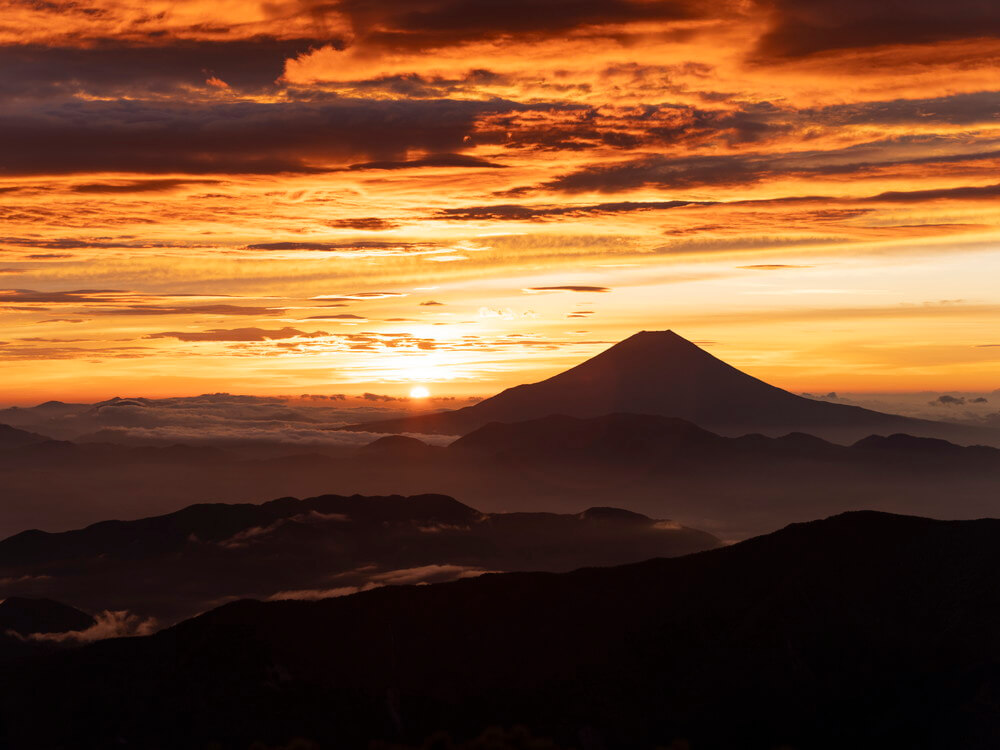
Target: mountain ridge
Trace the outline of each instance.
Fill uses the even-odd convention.
[[[994,702],[1000,694],[1000,643],[995,634],[995,614],[1000,608],[995,572],[1000,565],[1000,520],[947,521],[864,511],[788,526],[779,531],[716,550],[610,568],[587,568],[567,573],[509,573],[428,586],[396,586],[316,602],[233,602],[153,636],[106,642],[19,665],[0,689],[8,742],[41,748],[106,746],[111,739],[155,750],[204,746],[211,739],[225,747],[280,746],[297,737],[348,750],[371,747],[371,741],[414,747],[442,729],[461,742],[489,727],[521,725],[564,746],[578,747],[584,736],[592,747],[650,750],[654,747],[741,748],[760,750],[782,746],[817,750],[956,747],[979,750],[995,747],[1000,728]]]

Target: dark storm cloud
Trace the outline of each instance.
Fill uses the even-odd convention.
[[[477,118],[485,114],[522,109],[521,105],[506,101],[382,101],[344,99],[322,103],[236,103],[175,105],[136,101],[77,101],[48,106],[9,108],[0,115],[0,174],[12,175],[77,173],[91,171],[112,171],[158,173],[252,173],[317,172],[362,158],[371,161],[404,161],[409,150],[423,150],[435,153],[454,153],[466,148]]]
[[[771,12],[771,27],[758,41],[757,56],[763,60],[800,58],[816,53],[876,47],[892,44],[909,45],[1000,36],[1000,5],[989,0],[954,0],[948,3],[935,0],[766,0],[758,3]]]
[[[289,327],[273,330],[250,327],[233,329],[213,329],[195,332],[163,332],[150,334],[144,337],[148,339],[171,338],[187,342],[201,342],[205,341],[226,342],[257,342],[295,338],[313,338],[326,336],[326,332],[318,332],[308,333]]]
[[[184,87],[203,86],[210,77],[223,82],[234,89],[252,91],[270,87],[283,75],[285,60],[331,42],[308,39],[279,39],[264,35],[240,40],[226,41],[202,41],[183,39],[159,40],[144,44],[127,43],[108,38],[93,41],[85,47],[50,47],[38,44],[0,47],[0,96],[30,98],[72,94],[79,92],[104,96],[138,95],[144,98],[154,94],[179,93]]]

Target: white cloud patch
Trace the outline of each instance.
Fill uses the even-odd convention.
[[[59,633],[36,633],[23,636],[9,629],[6,633],[27,641],[57,643],[87,643],[112,638],[150,635],[158,629],[158,623],[155,618],[145,618],[125,610],[106,610],[95,616],[95,624],[84,630]]]
[[[291,599],[298,600],[316,600],[344,596],[391,585],[424,585],[432,583],[440,583],[478,576],[489,573],[498,573],[504,571],[494,571],[478,567],[447,564],[433,564],[424,566],[386,571],[370,575],[367,580],[359,584],[320,589],[305,589],[280,591],[267,597],[268,601]]]

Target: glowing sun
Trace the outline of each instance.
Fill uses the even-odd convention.
[[[417,399],[424,399],[430,397],[430,392],[428,388],[421,385],[417,385],[412,388],[410,392],[410,398]]]

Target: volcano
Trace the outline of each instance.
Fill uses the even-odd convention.
[[[755,433],[776,436],[794,432],[804,432],[838,442],[852,442],[873,434],[905,433],[918,436],[943,438],[959,443],[998,443],[1000,436],[992,430],[886,414],[849,405],[824,402],[802,397],[761,381],[725,363],[673,331],[641,331],[575,367],[541,382],[513,387],[479,403],[461,409],[350,426],[346,429],[393,433],[419,433],[464,435],[491,422],[519,422],[556,414],[584,418],[620,413],[645,414],[681,418],[725,436]]]

